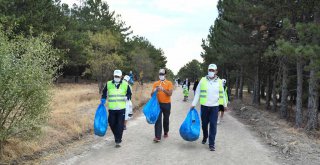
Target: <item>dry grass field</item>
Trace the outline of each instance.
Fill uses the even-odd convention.
[[[42,133],[41,135],[31,139],[10,138],[5,146],[3,162],[7,162],[10,160],[20,159],[25,160],[32,159],[39,156],[44,152],[47,152],[56,148],[62,147],[67,144],[93,134],[93,123],[95,111],[100,101],[100,95],[98,92],[98,88],[97,84],[62,84],[54,87],[52,101],[50,104],[51,110],[49,119],[46,125],[43,126]],[[136,112],[148,99],[149,99],[152,85],[150,84],[145,84],[142,86],[135,84],[132,90],[133,94],[132,101]]]

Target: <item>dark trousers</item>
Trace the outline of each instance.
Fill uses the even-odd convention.
[[[158,118],[155,124],[155,137],[159,138],[160,139],[161,139],[162,131],[162,113],[163,115],[163,124],[164,132],[167,133],[169,132],[169,120],[171,105],[171,103],[160,103],[160,113]]]
[[[124,126],[125,113],[125,109],[121,109],[123,110],[109,110],[109,114],[108,119],[109,125],[114,135],[115,142],[117,143],[121,143],[122,139],[123,132]]]
[[[201,116],[203,135],[206,140],[209,137],[209,146],[215,146],[215,139],[217,131],[217,123],[219,107],[218,106],[210,107],[201,105]],[[208,135],[208,124],[210,124],[210,127],[209,136]]]

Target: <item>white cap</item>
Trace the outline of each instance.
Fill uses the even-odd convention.
[[[225,83],[226,85],[226,79],[221,79],[224,85]]]
[[[165,69],[161,69],[160,68],[159,73],[165,74]]]
[[[114,70],[114,76],[118,76],[121,77],[122,75],[122,71],[120,70]]]
[[[125,75],[123,79],[127,81],[127,83],[130,79],[131,78],[127,75]]]
[[[211,69],[217,70],[217,68],[216,64],[210,64],[208,68],[208,70]]]

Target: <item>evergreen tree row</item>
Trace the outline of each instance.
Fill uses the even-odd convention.
[[[60,58],[64,66],[60,71],[63,76],[70,76],[78,78],[82,76],[89,79],[95,79],[101,82],[105,81],[111,77],[114,69],[118,68],[128,74],[131,69],[139,80],[155,80],[159,68],[165,68],[167,62],[163,51],[153,45],[144,37],[132,35],[132,29],[121,20],[121,16],[115,14],[115,12],[110,10],[107,2],[100,0],[84,0],[78,5],[75,4],[71,7],[66,4],[62,4],[60,0],[0,0],[0,28],[4,31],[10,31],[10,34],[29,36],[38,36],[42,34],[53,35],[53,47],[59,49],[61,53]]]
[[[319,98],[320,56],[320,1],[316,0],[288,0],[282,1],[266,0],[262,1],[258,0],[219,0],[218,5],[219,16],[210,28],[208,36],[202,43],[203,52],[201,54],[204,60],[204,69],[211,63],[218,63],[220,76],[226,78],[228,82],[235,90],[235,97],[242,100],[244,88],[247,87],[249,92],[252,92],[252,104],[260,104],[262,98],[266,100],[266,108],[279,113],[280,118],[295,121],[295,126],[299,128],[303,127],[309,130],[318,130]]]

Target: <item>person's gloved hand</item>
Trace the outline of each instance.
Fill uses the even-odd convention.
[[[106,103],[106,99],[102,98],[104,99],[101,99],[101,102],[99,103],[104,104]]]

